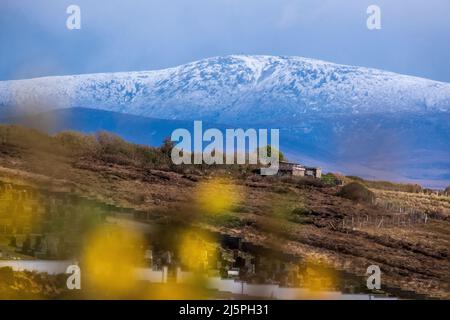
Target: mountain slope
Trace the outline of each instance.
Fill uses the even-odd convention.
[[[168,69],[155,71],[67,76],[0,82],[0,107],[36,109],[43,111],[51,109],[70,107],[86,107],[166,119],[192,120],[196,119],[233,124],[238,123],[266,123],[269,118],[276,123],[283,120],[293,124],[305,114],[363,114],[407,111],[411,112],[450,111],[450,84],[372,69],[340,65],[316,60],[294,57],[250,56],[227,56],[207,59]]]

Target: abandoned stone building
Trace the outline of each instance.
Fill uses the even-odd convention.
[[[280,161],[278,175],[282,176],[286,175],[299,176],[308,176],[320,179],[322,174],[321,168],[315,167],[307,167],[296,163],[284,161]]]

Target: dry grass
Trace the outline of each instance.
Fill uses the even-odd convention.
[[[395,212],[405,213],[410,212],[426,213],[441,218],[447,219],[450,215],[450,197],[448,196],[434,194],[414,193],[373,189],[371,190],[376,194],[377,200],[377,204],[385,207]]]

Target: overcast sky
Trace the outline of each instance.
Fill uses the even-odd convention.
[[[372,67],[450,82],[450,0],[125,0],[0,0],[0,80],[25,78],[52,75],[159,69],[213,56],[234,54],[298,55],[346,64]],[[382,29],[378,31],[369,31],[366,26],[366,9],[371,4],[380,5],[382,12]],[[82,30],[67,30],[66,25],[66,9],[72,3],[81,7]]]

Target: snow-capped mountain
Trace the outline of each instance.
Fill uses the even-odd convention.
[[[326,170],[339,171],[375,179],[416,182],[433,187],[444,187],[450,184],[450,84],[373,69],[340,65],[316,60],[294,57],[252,56],[230,56],[206,59],[166,70],[50,77],[0,82],[0,122],[24,124],[23,120],[6,116],[12,110],[15,117],[23,111],[28,113],[51,112],[27,119],[24,123],[57,123],[56,128],[46,128],[51,132],[70,129],[88,132],[99,130],[112,131],[134,142],[157,145],[178,126],[189,127],[193,120],[203,120],[221,129],[221,123],[233,127],[279,128],[281,148],[290,159],[321,166]],[[55,121],[42,121],[47,119],[66,119]]]
[[[0,82],[0,107],[35,109],[42,111],[70,107],[86,107],[159,118],[187,120],[201,119],[218,123],[265,123],[269,120],[295,123],[306,114],[366,114],[407,111],[412,112],[450,111],[450,84],[373,69],[341,65],[315,60],[297,57],[251,56],[226,56],[207,59],[164,70],[152,71],[62,76]]]

